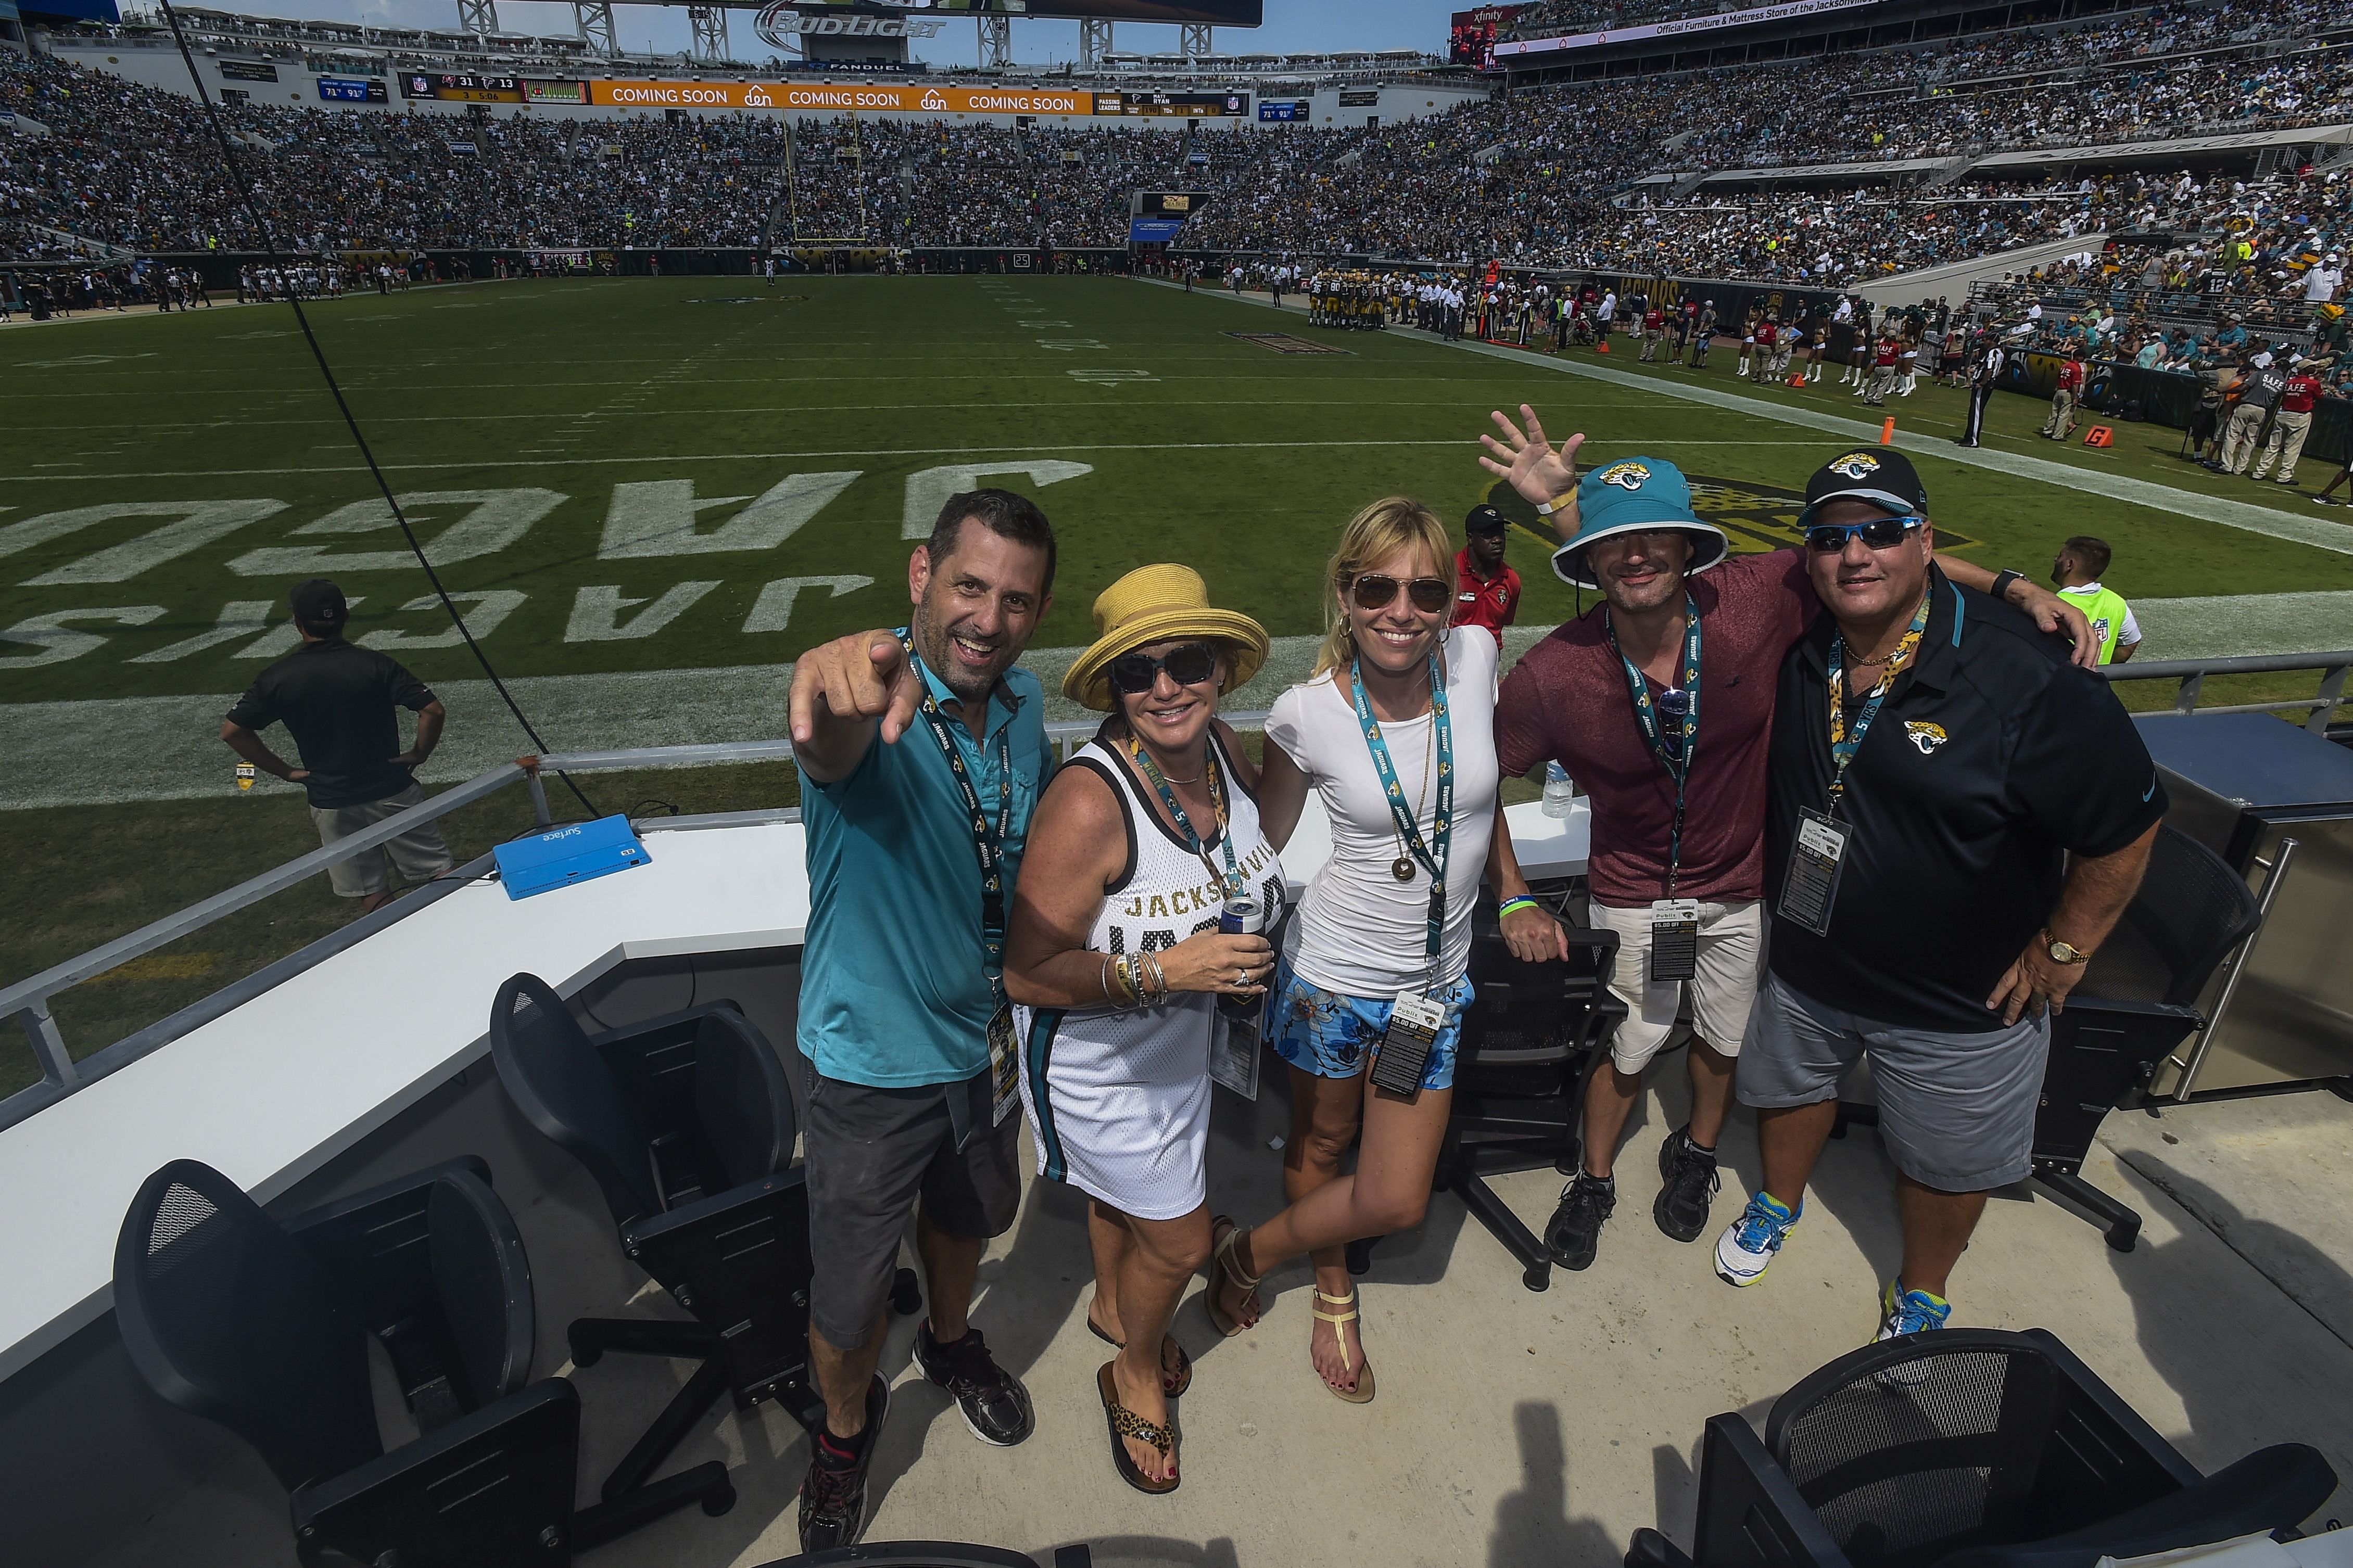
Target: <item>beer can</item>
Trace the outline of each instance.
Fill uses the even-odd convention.
[[[1221,933],[1231,935],[1248,934],[1252,935],[1263,934],[1265,928],[1264,908],[1258,900],[1247,895],[1236,895],[1226,900],[1221,909],[1219,928]]]

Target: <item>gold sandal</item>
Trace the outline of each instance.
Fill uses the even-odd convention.
[[[1343,1330],[1345,1324],[1360,1320],[1357,1289],[1352,1285],[1350,1294],[1345,1298],[1335,1298],[1315,1288],[1314,1294],[1319,1307],[1311,1312],[1314,1319],[1333,1325],[1345,1370],[1356,1373],[1356,1385],[1354,1392],[1342,1391],[1326,1380],[1319,1379],[1335,1396],[1348,1403],[1360,1405],[1371,1402],[1375,1395],[1375,1380],[1369,1362],[1358,1367],[1351,1360]],[[1320,1310],[1323,1304],[1345,1309],[1336,1313]]]
[[[1209,1289],[1205,1298],[1205,1307],[1213,1324],[1224,1337],[1234,1337],[1251,1325],[1221,1310],[1218,1300],[1223,1282],[1229,1279],[1244,1292],[1246,1301],[1261,1282],[1261,1277],[1245,1274],[1234,1260],[1235,1247],[1244,1233],[1229,1216],[1219,1215],[1213,1218],[1213,1236],[1220,1226],[1226,1227],[1214,1246],[1209,1276]]]
[[[1120,1403],[1114,1378],[1114,1363],[1105,1363],[1098,1371],[1098,1388],[1107,1416],[1113,1458],[1120,1477],[1134,1489],[1152,1495],[1165,1495],[1177,1489],[1180,1479],[1174,1473],[1158,1481],[1146,1478],[1124,1447],[1124,1439],[1132,1438],[1149,1444],[1166,1458],[1173,1454],[1176,1439],[1174,1420],[1164,1426],[1151,1424]]]

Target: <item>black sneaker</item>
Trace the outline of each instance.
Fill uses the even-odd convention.
[[[854,1458],[821,1429],[812,1438],[812,1458],[800,1495],[798,1531],[803,1552],[813,1552],[856,1545],[866,1522],[868,1474],[889,1403],[889,1384],[878,1374],[870,1387],[862,1443]]]
[[[1715,1152],[1700,1148],[1689,1139],[1687,1126],[1670,1134],[1660,1149],[1660,1166],[1664,1184],[1654,1205],[1654,1218],[1661,1231],[1678,1242],[1688,1243],[1697,1238],[1707,1225],[1712,1200],[1718,1191],[1720,1180]]]
[[[1545,1232],[1546,1247],[1556,1264],[1576,1272],[1588,1268],[1596,1258],[1599,1231],[1613,1212],[1616,1197],[1615,1178],[1596,1178],[1581,1171],[1563,1190],[1561,1200]]]
[[[928,1380],[954,1394],[967,1425],[976,1437],[993,1446],[1008,1447],[1019,1444],[1035,1430],[1031,1399],[1024,1385],[995,1364],[979,1330],[968,1328],[963,1339],[944,1346],[933,1338],[927,1319],[918,1328],[913,1358]]]

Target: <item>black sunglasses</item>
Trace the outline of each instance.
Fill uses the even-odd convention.
[[[1124,654],[1112,660],[1107,668],[1113,689],[1123,694],[1141,694],[1153,689],[1163,668],[1178,686],[1200,685],[1214,679],[1217,674],[1218,650],[1208,643],[1197,642],[1181,645],[1156,658],[1139,651]]]
[[[1401,584],[1398,579],[1388,575],[1369,574],[1357,577],[1352,585],[1352,595],[1357,606],[1367,611],[1386,610],[1395,600],[1402,585],[1415,609],[1424,613],[1436,613],[1448,608],[1452,601],[1452,592],[1441,578],[1418,577]]]
[[[1926,521],[1918,515],[1883,518],[1860,523],[1810,525],[1805,530],[1804,540],[1809,550],[1820,553],[1842,552],[1851,538],[1860,536],[1866,547],[1875,550],[1890,549],[1901,543]]]

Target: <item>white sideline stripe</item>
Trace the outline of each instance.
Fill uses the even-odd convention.
[[[13,763],[0,776],[0,810],[232,796],[234,756],[217,740],[218,724],[237,696],[223,694],[0,705],[0,752]],[[786,664],[520,678],[507,683],[552,747],[577,751],[775,739],[780,736],[793,666]],[[2138,601],[2134,606],[2145,636],[2140,659],[2353,649],[2353,591]],[[529,746],[486,680],[459,680],[434,688],[451,713],[445,742],[420,776],[430,784],[454,784],[511,759]],[[1310,674],[1319,637],[1275,637],[1266,666],[1226,703],[1236,711],[1267,709],[1282,689]],[[1045,683],[1050,720],[1091,717],[1060,695],[1060,678],[1081,648],[1032,649],[1021,661]],[[1549,626],[1518,626],[1505,633],[1506,666],[1551,631]],[[295,787],[264,776],[256,789],[290,794]]]
[[[2127,476],[2101,474],[2029,456],[1952,446],[1948,439],[1909,435],[1899,427],[1895,444],[1899,448],[2196,519],[2251,532],[2353,556],[2353,525],[2297,517],[2264,506],[2203,496]],[[1878,444],[1879,427],[1846,418],[1704,387],[1681,385],[1630,372],[1541,355],[1521,349],[1463,339],[1452,343],[1409,326],[1388,328],[1413,340],[1457,348],[1535,368],[1579,376],[1765,419],[1817,429],[1859,444]],[[1294,314],[1269,300],[1227,294],[1219,297]]]
[[[1158,451],[1175,450],[1307,449],[1453,447],[1474,452],[1474,441],[1461,438],[1423,439],[1351,439],[1319,441],[1240,441],[1079,445],[1050,441],[1023,446],[914,448],[849,448],[681,455],[587,457],[523,460],[487,458],[382,464],[382,471],[434,471],[642,464],[684,464],[856,457],[866,458]],[[345,465],[195,470],[112,471],[83,474],[0,475],[0,483],[347,473],[366,473],[365,465]],[[1683,442],[1689,446],[1769,447],[1810,444],[1778,437]]]

